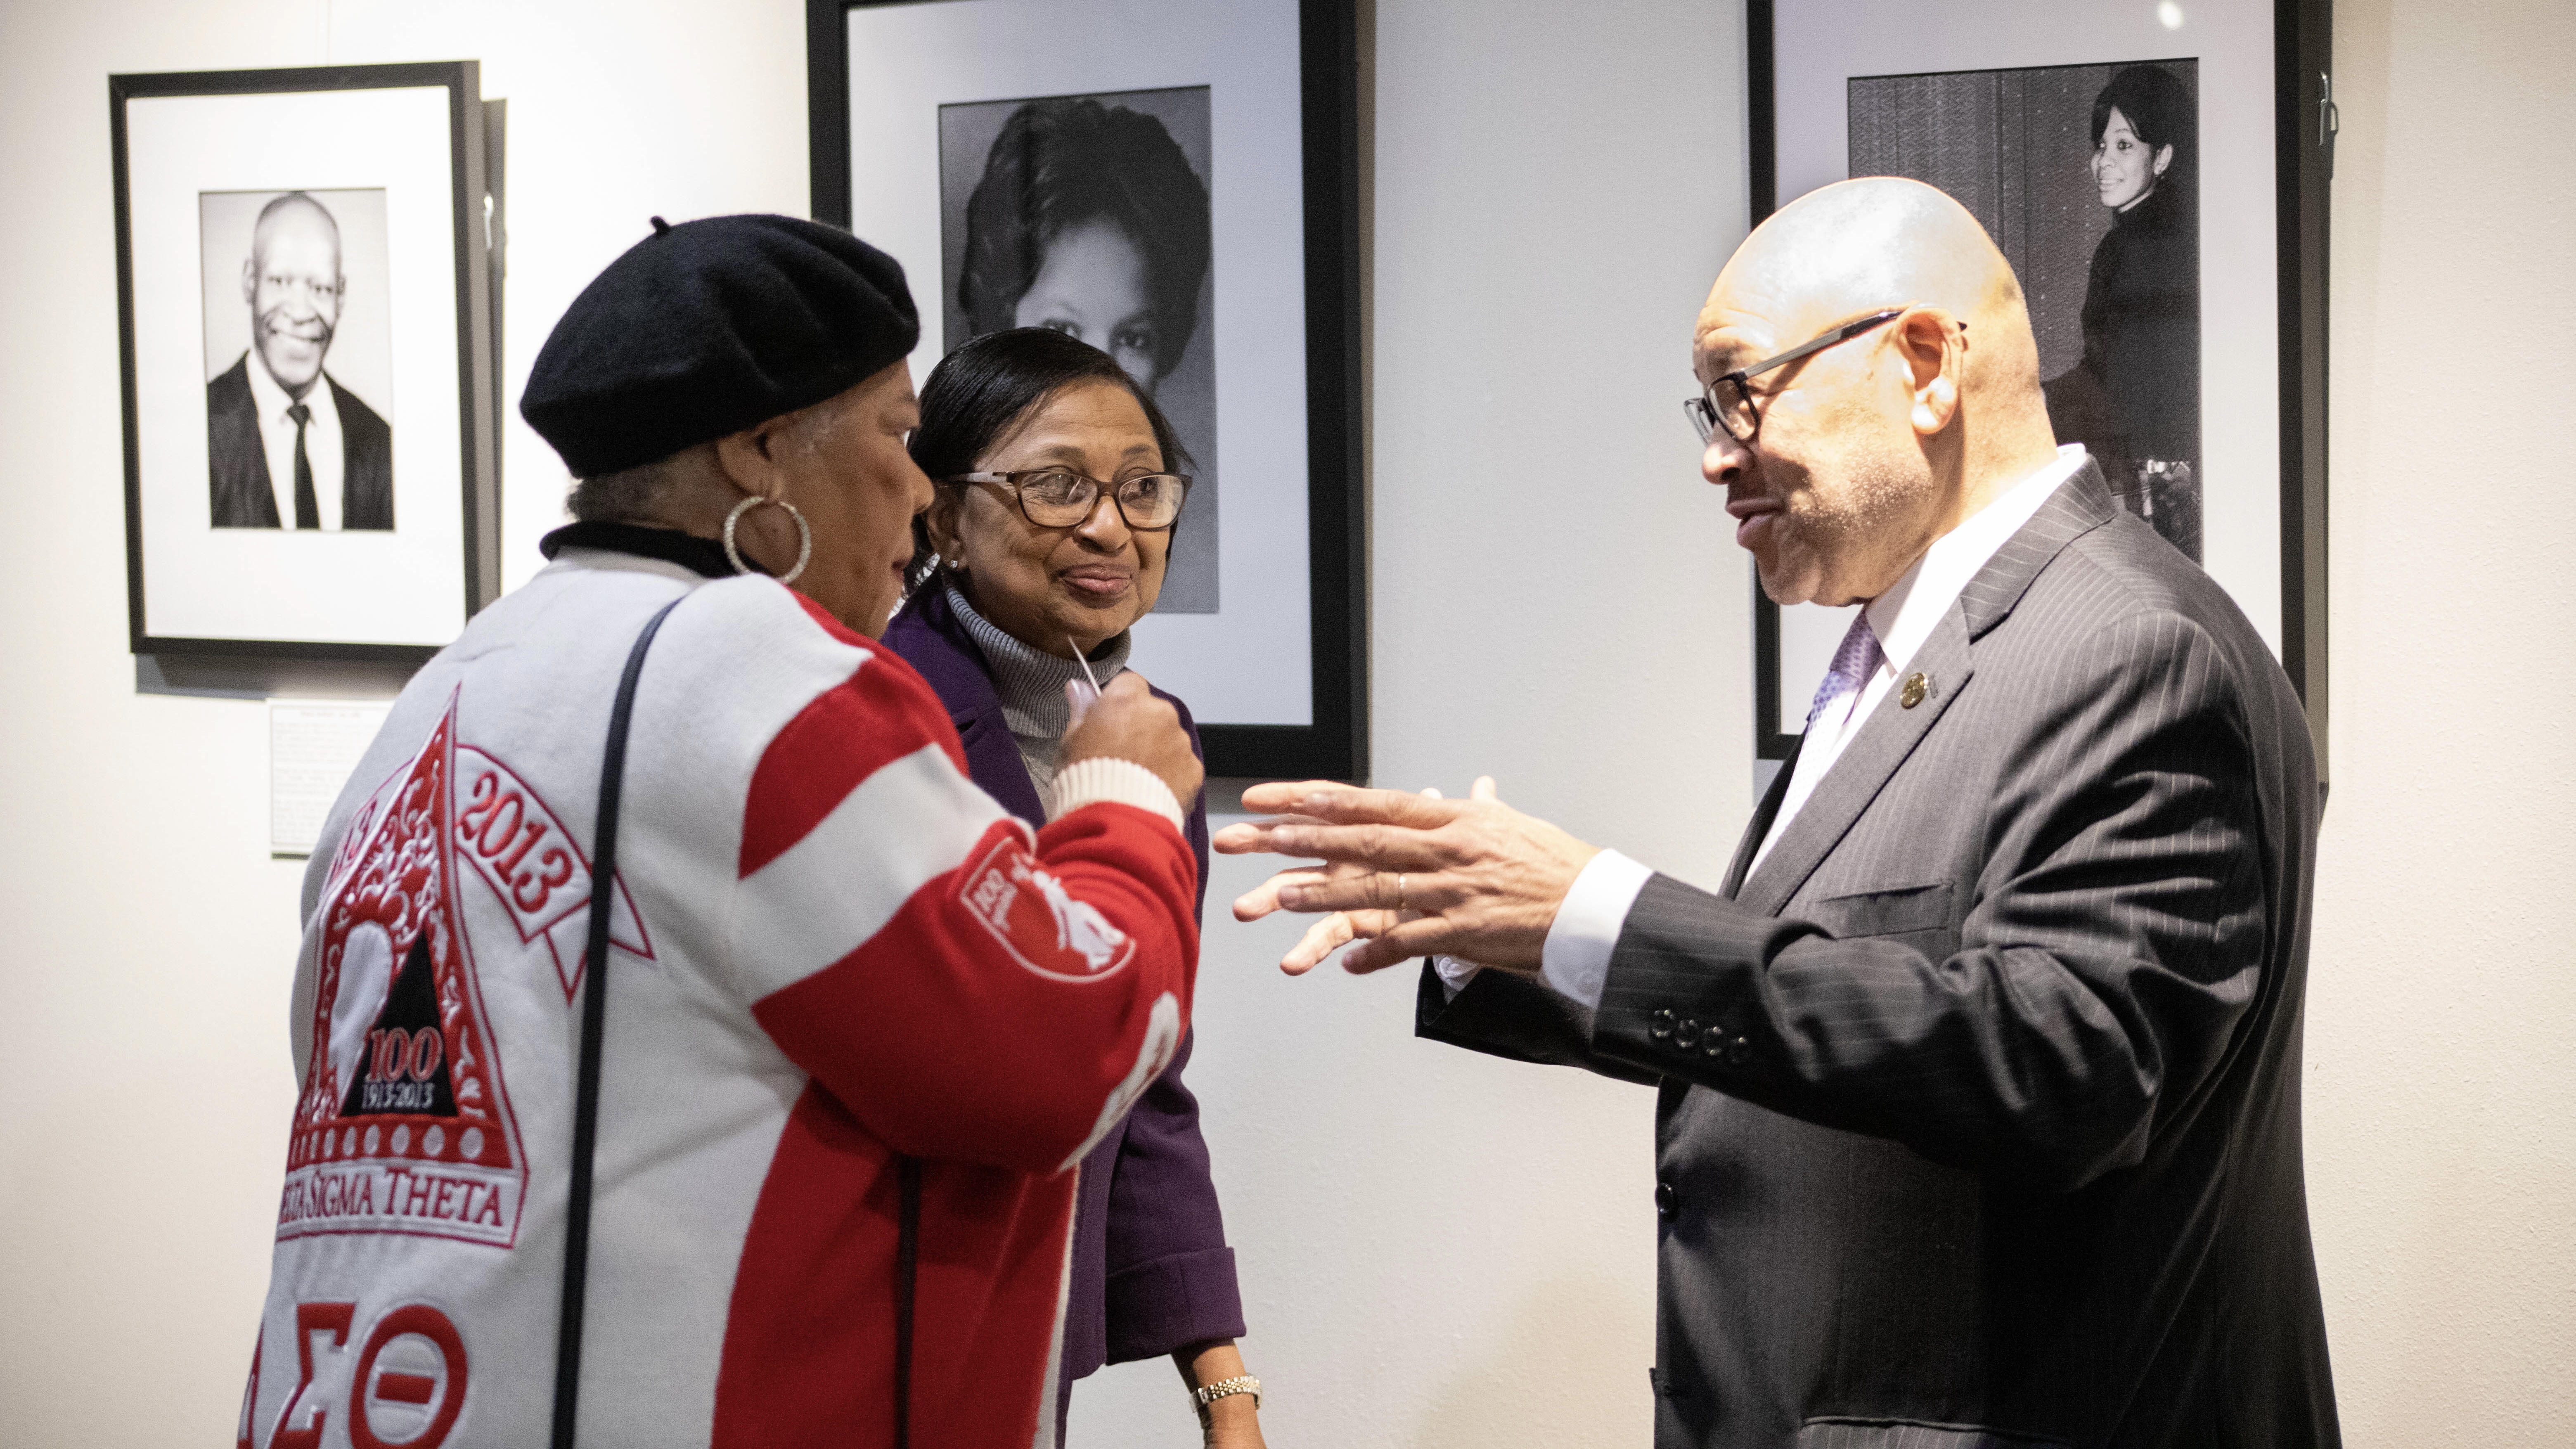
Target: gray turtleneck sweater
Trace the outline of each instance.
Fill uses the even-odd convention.
[[[1081,665],[1020,640],[984,618],[954,586],[943,583],[950,605],[986,658],[1003,708],[1004,719],[1042,801],[1053,811],[1053,783],[1057,770],[1061,735],[1070,723],[1071,707],[1064,690],[1067,682],[1085,677]],[[1132,632],[1122,631],[1089,657],[1092,672],[1104,689],[1125,666],[1132,648]]]

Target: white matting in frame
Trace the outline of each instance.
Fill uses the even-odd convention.
[[[134,372],[145,632],[165,638],[437,647],[456,637],[466,617],[462,423],[450,90],[442,85],[395,88],[129,97],[125,107],[132,274]],[[382,287],[364,311],[383,332],[366,343],[381,357],[382,399],[367,398],[390,425],[393,528],[338,531],[212,526],[209,501],[208,352],[209,278],[223,270],[205,259],[226,242],[201,235],[210,195],[293,192],[381,194],[380,262],[353,253],[342,262],[352,288]]]
[[[920,302],[924,331],[916,381],[948,350],[942,302],[926,294],[943,279],[940,106],[966,103],[1208,86],[1213,305],[1201,322],[1215,342],[1215,418],[1225,480],[1217,543],[1223,594],[1215,613],[1150,615],[1136,624],[1136,667],[1185,700],[1201,723],[1304,726],[1312,723],[1307,373],[1299,6],[1292,0],[1255,0],[1216,7],[1191,0],[949,0],[936,4],[865,6],[847,12],[852,231],[900,260]]]
[[[1980,0],[1970,24],[1957,7],[1927,9],[1892,0],[1777,0],[1774,25],[1775,126],[1779,204],[1849,176],[1849,84],[1853,78],[2184,59],[2196,60],[2204,567],[2230,594],[2277,655],[2281,650],[2282,597],[2278,214],[2275,136],[2275,17],[2271,6],[2186,5],[2178,28],[2162,24],[2156,6],[2071,6],[2052,0]],[[1805,605],[1780,610],[1777,732],[1796,735],[1853,611]]]

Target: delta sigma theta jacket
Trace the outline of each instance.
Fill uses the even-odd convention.
[[[239,1442],[254,1449],[543,1444],[553,1379],[588,900],[615,893],[579,1424],[585,1445],[889,1445],[894,1439],[898,1161],[923,1160],[910,1398],[912,1445],[1049,1445],[1076,1165],[1168,1061],[1189,1019],[1195,874],[1166,790],[1114,761],[1067,791],[1077,805],[1035,834],[971,783],[944,708],[912,668],[767,578],[707,581],[689,567],[576,548],[479,617],[408,686],[333,814],[309,870],[291,1021],[297,1082],[269,1293],[240,1414]],[[588,874],[604,733],[626,648],[654,611],[684,593],[645,661],[633,714],[615,881]]]

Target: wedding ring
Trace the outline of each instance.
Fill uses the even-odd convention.
[[[1396,909],[1400,912],[1406,909],[1405,896],[1405,879],[1403,873],[1397,873],[1396,877],[1397,893],[1397,902]]]

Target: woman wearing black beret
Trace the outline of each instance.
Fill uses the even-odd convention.
[[[1081,1162],[1181,1047],[1195,979],[1198,867],[1182,827],[1202,774],[1181,718],[1140,680],[1120,679],[1059,742],[1055,817],[1038,830],[976,786],[938,696],[877,638],[897,600],[929,483],[908,456],[916,318],[899,266],[840,230],[780,216],[661,225],[584,290],[535,361],[522,410],[578,479],[546,569],[483,612],[409,684],[328,823],[308,874],[295,1000],[299,1080],[271,1285],[245,1404],[245,1435],[424,1444],[1023,1446],[1054,1437],[1056,1344]],[[317,1336],[347,1360],[330,1399],[302,1382]]]

